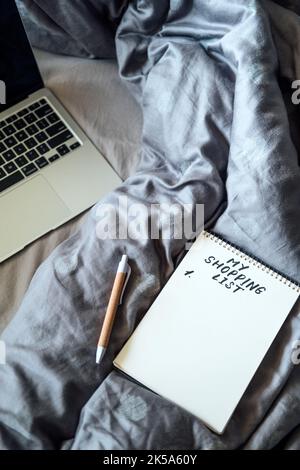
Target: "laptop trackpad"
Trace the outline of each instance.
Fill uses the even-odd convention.
[[[71,216],[71,212],[44,178],[40,174],[26,183],[12,190],[0,198],[0,213],[1,221],[0,244],[0,261],[15,253],[28,244],[64,222]]]

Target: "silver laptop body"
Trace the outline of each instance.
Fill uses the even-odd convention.
[[[1,0],[2,6],[0,25],[4,23],[6,47],[6,57],[1,59],[0,50],[0,80],[6,87],[6,103],[0,106],[0,163],[0,213],[1,221],[0,244],[0,263],[41,236],[54,229],[86,210],[119,184],[121,180],[50,90],[46,89],[43,83],[14,0]],[[21,61],[12,55],[19,45]],[[21,77],[22,84],[17,76]]]

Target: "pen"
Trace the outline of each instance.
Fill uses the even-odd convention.
[[[98,365],[101,361],[107,349],[114,321],[118,306],[122,303],[123,296],[131,271],[131,269],[128,263],[128,255],[123,255],[118,267],[110,298],[104,320],[101,332],[98,343],[96,357],[96,362]]]

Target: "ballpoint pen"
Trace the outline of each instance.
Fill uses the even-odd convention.
[[[130,275],[131,273],[131,269],[128,263],[128,255],[123,255],[118,267],[110,298],[104,320],[100,336],[98,343],[96,357],[96,362],[98,365],[101,361],[107,349],[117,310],[118,307],[122,302],[123,295]]]

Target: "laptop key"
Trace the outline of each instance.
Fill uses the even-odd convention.
[[[14,126],[13,125],[9,125],[3,128],[3,132],[4,132],[6,136],[10,136],[16,132],[16,130]]]
[[[9,174],[12,173],[17,170],[17,168],[14,162],[10,162],[5,165],[4,166],[5,171]]]
[[[38,127],[34,124],[32,124],[26,128],[26,132],[31,136],[34,135],[39,132],[39,131]]]
[[[6,122],[4,121],[0,121],[0,128],[3,128],[6,124]]]
[[[35,161],[35,162],[41,170],[42,167],[43,168],[49,164],[47,160],[43,157],[40,157],[40,158]]]
[[[14,146],[18,143],[16,139],[12,136],[4,140],[5,145],[9,148],[13,147]]]
[[[58,147],[59,146],[67,141],[72,138],[73,138],[73,136],[71,132],[67,130],[60,134],[54,137],[48,141],[48,145],[52,148]]]
[[[8,162],[16,157],[15,153],[11,150],[9,150],[3,153],[4,160],[5,158],[6,162]]]
[[[5,161],[0,155],[0,168],[5,162]]]
[[[17,171],[17,172],[1,180],[0,181],[0,192],[2,192],[12,186],[16,184],[24,179],[24,177],[20,171]]]
[[[28,138],[28,137],[27,133],[23,130],[15,134],[15,137],[19,140],[17,141],[21,142]]]
[[[37,126],[41,129],[39,130],[42,130],[48,127],[49,125],[48,121],[45,118],[41,119],[41,120],[37,122]]]
[[[31,114],[26,115],[24,118],[28,124],[31,124],[37,121],[37,118],[34,113],[29,113]]]
[[[18,166],[20,168],[24,166],[28,163],[28,160],[23,156],[16,158],[15,162]]]
[[[6,119],[7,123],[11,123],[17,120],[18,118],[18,116],[17,115],[13,115],[11,116]]]
[[[32,137],[28,139],[23,142],[27,147],[29,149],[33,149],[31,148],[36,147],[37,143],[35,139]]]
[[[0,132],[0,140],[4,139],[5,137],[5,136],[1,130]]]
[[[0,143],[0,153],[2,153],[6,150],[6,146],[1,142]]]
[[[4,178],[6,175],[5,171],[1,168],[0,169],[0,179]]]
[[[55,154],[48,159],[50,163],[51,163],[59,159],[61,157],[57,154]]]
[[[39,155],[36,150],[30,150],[30,151],[26,153],[26,157],[31,161],[35,161],[34,160],[39,157]]]
[[[46,131],[50,138],[58,134],[67,129],[63,122],[60,121],[58,122],[47,129],[47,131]]]
[[[53,113],[53,109],[50,107],[51,106],[47,104],[36,110],[36,115],[40,118],[41,118]]]
[[[39,107],[40,106],[38,102],[37,102],[35,104],[34,102],[31,106],[30,104],[29,108],[32,112],[33,111]]]
[[[26,108],[24,108],[24,109],[17,113],[19,117],[22,117],[29,113],[29,110]]]
[[[41,143],[45,142],[48,138],[45,132],[44,133],[43,131],[35,135],[35,137],[39,143]]]
[[[49,115],[48,114],[47,118],[50,123],[53,124],[60,120],[60,119],[56,113],[53,113]]]
[[[25,176],[29,176],[38,171],[37,167],[32,163],[22,168],[22,170],[25,175]]]
[[[70,151],[70,149],[65,145],[63,145],[57,148],[57,152],[62,156],[63,156],[69,153]]]
[[[26,128],[27,124],[24,120],[25,119],[20,119],[18,120],[14,123],[14,124],[17,130],[21,130],[24,129],[25,126]]]
[[[21,144],[17,145],[15,148],[14,146],[14,150],[18,156],[19,155],[20,155],[26,152],[27,149],[26,148],[23,144]]]
[[[40,155],[44,155],[46,153],[50,150],[47,144],[42,144],[38,146],[37,149]]]
[[[76,150],[75,149],[81,146],[79,142],[76,142],[70,146],[71,151],[72,150]]]

